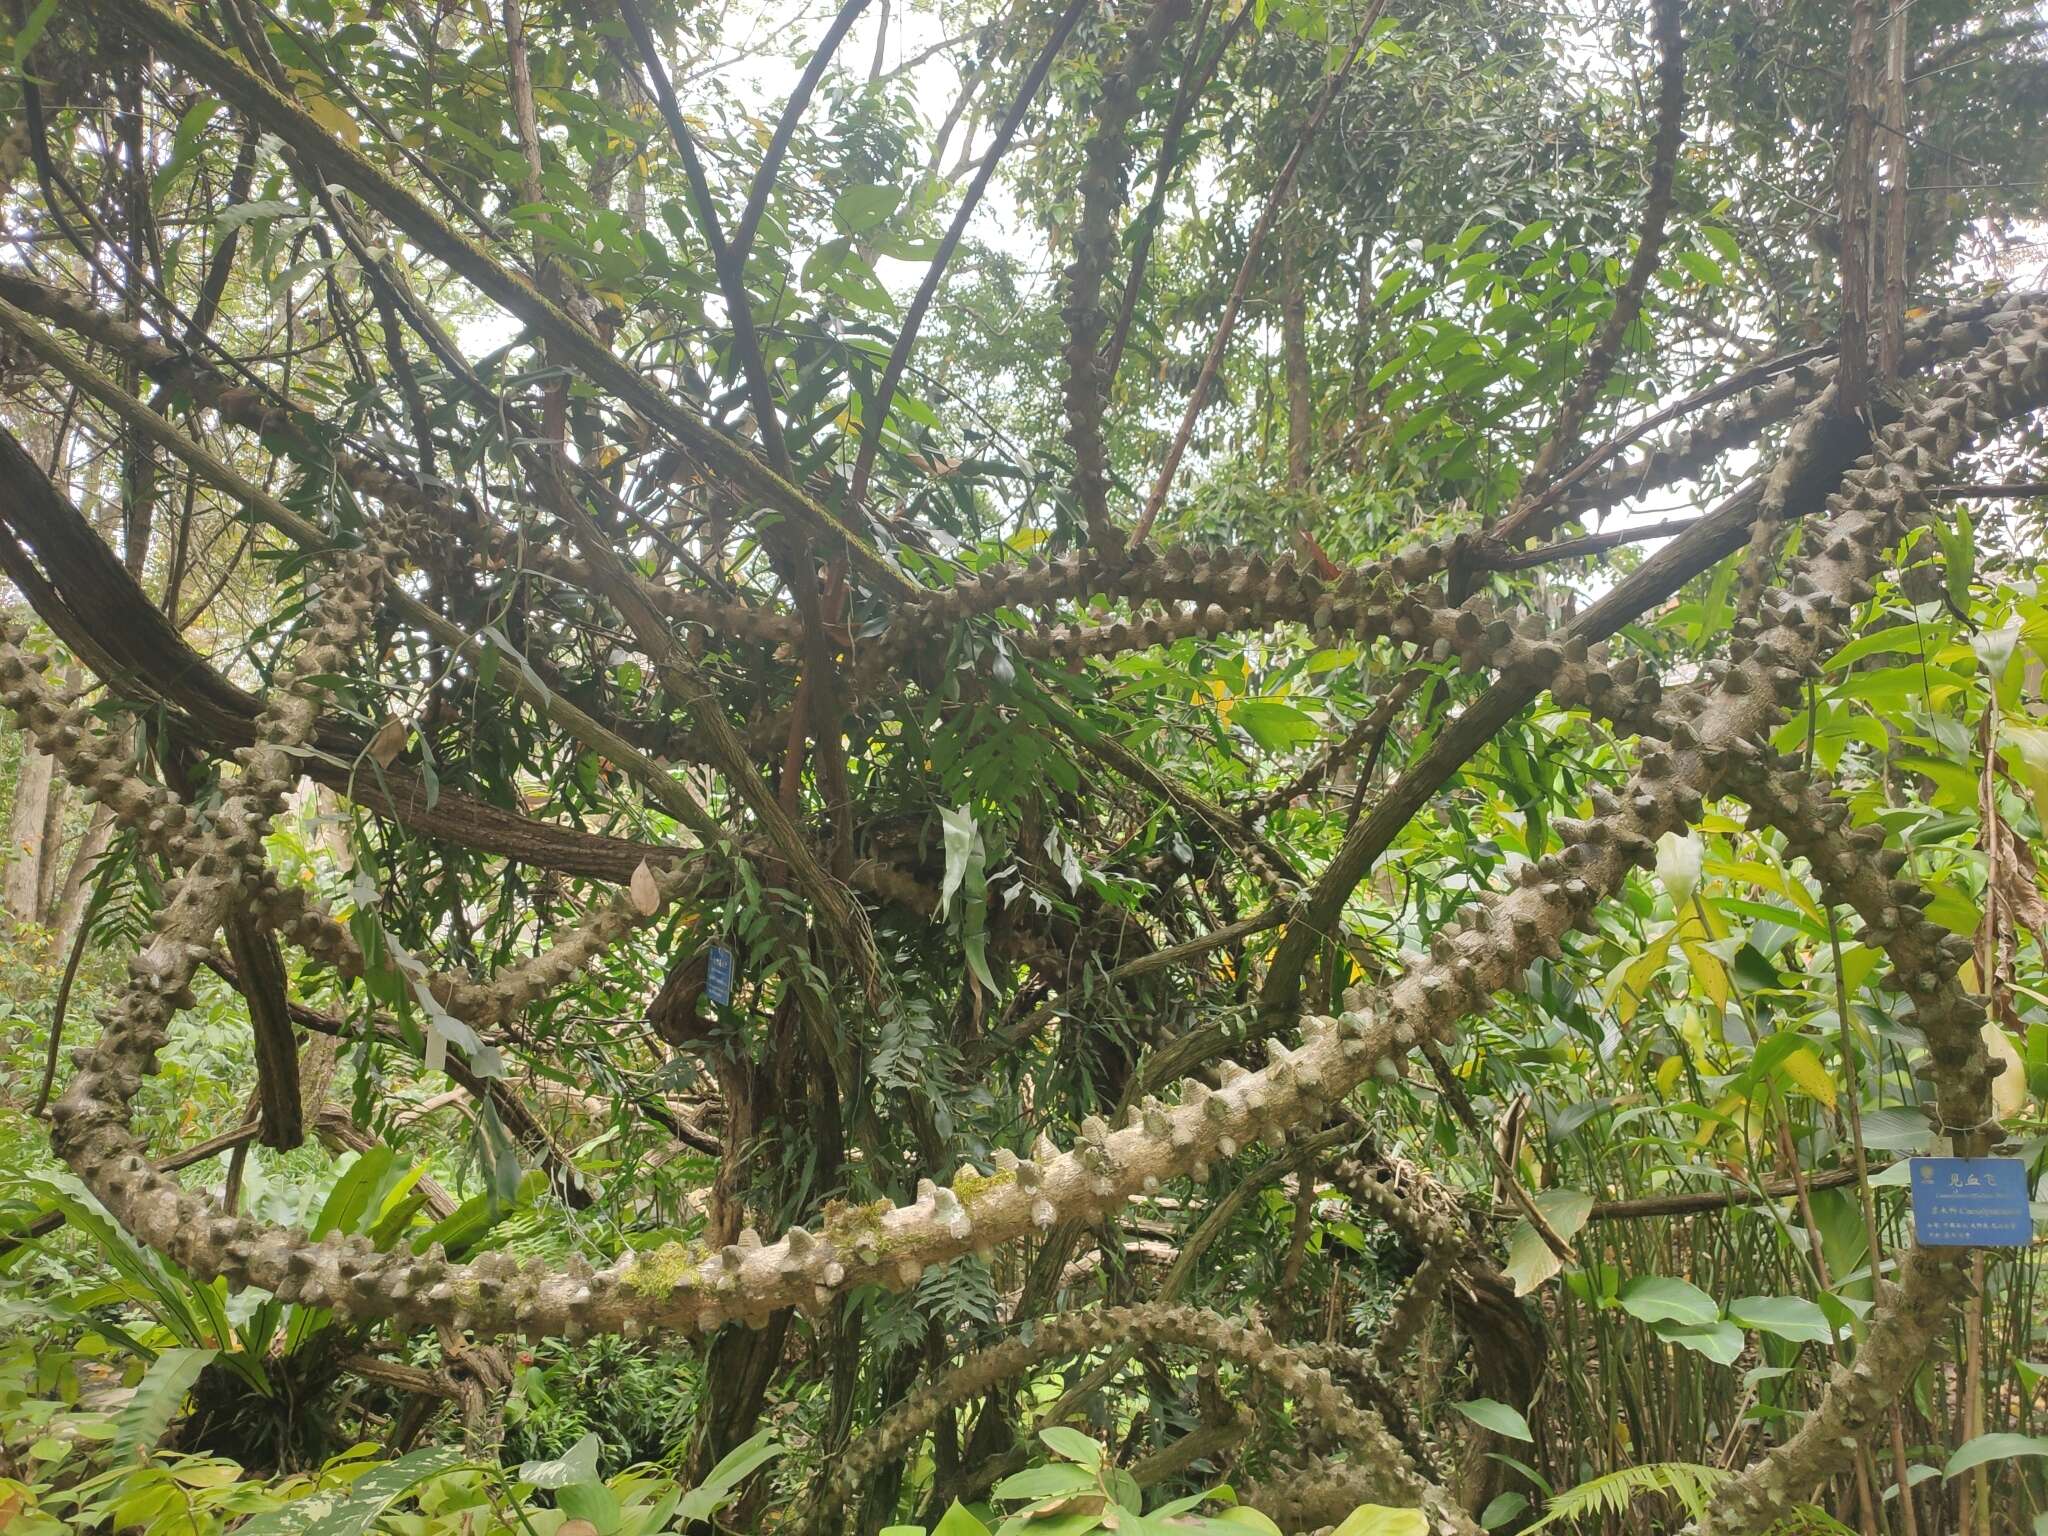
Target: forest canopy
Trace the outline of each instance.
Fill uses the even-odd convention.
[[[0,17],[0,692],[9,833],[0,890],[0,1529],[186,1535],[653,1536],[657,1534],[1458,1536],[1538,1530],[2019,1536],[2048,1530],[2048,1311],[2032,1197],[2048,1168],[2048,597],[2048,20],[2037,5],[1321,0],[781,0],[16,0]]]

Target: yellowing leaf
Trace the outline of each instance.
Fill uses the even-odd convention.
[[[1665,1059],[1658,1067],[1655,1078],[1660,1097],[1667,1100],[1677,1097],[1679,1079],[1683,1069],[1683,1060],[1680,1056],[1674,1055]]]
[[[1614,1010],[1620,1023],[1626,1025],[1633,1017],[1658,972],[1666,962],[1670,946],[1678,931],[1678,924],[1673,924],[1651,938],[1639,955],[1625,961],[1610,974],[1602,989],[1607,1005]]]
[[[1708,873],[1736,883],[1748,884],[1781,896],[1798,907],[1817,922],[1825,924],[1825,914],[1815,901],[1803,882],[1790,876],[1782,869],[1758,859],[1710,859],[1706,867]]]
[[[1681,940],[1681,949],[1693,974],[1710,1000],[1719,1008],[1725,1009],[1733,995],[1727,971],[1717,956],[1699,942],[1689,937]]]
[[[1832,1109],[1837,1103],[1837,1091],[1835,1081],[1816,1054],[1809,1047],[1801,1047],[1788,1053],[1778,1065],[1778,1070],[1805,1094]]]
[[[1421,1510],[1369,1504],[1358,1506],[1336,1529],[1332,1536],[1428,1536],[1430,1525]]]
[[[350,114],[322,92],[314,91],[301,93],[301,104],[310,116],[325,130],[353,147],[360,146],[361,128]]]
[[[1713,1105],[1712,1116],[1703,1120],[1694,1138],[1694,1146],[1706,1147],[1724,1133],[1739,1133],[1752,1148],[1761,1135],[1764,1127],[1764,1117],[1756,1113],[1756,1097],[1746,1090],[1735,1090],[1725,1094]]]
[[[1698,897],[1685,904],[1676,926],[1678,940],[1691,972],[1717,1009],[1725,1009],[1733,994],[1733,988],[1725,966],[1717,955],[1706,947],[1706,941],[1726,937],[1727,921],[1713,901]]]

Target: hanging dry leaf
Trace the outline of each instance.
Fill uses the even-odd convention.
[[[1987,1055],[1993,1062],[2003,1062],[2003,1071],[1992,1082],[1993,1114],[2001,1121],[2016,1117],[2025,1109],[2029,1096],[2026,1063],[2003,1027],[1995,1021],[1987,1020],[1983,1027],[1982,1034]]]
[[[658,886],[653,871],[644,858],[636,867],[630,878],[628,890],[633,906],[644,916],[653,916],[659,909],[661,902]]]
[[[409,728],[404,720],[395,715],[387,719],[372,738],[367,749],[370,756],[380,768],[388,768],[396,759],[404,747]]]

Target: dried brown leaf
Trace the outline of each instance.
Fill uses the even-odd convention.
[[[404,748],[409,729],[407,723],[396,715],[387,719],[372,738],[367,749],[369,755],[380,768],[389,768]]]
[[[644,858],[635,868],[630,878],[628,889],[629,896],[634,908],[644,916],[653,916],[661,906],[660,892],[653,871]]]

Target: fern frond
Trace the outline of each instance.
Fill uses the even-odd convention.
[[[1705,1464],[1673,1461],[1624,1468],[1587,1480],[1554,1496],[1542,1517],[1526,1529],[1533,1532],[1558,1522],[1579,1520],[1588,1515],[1625,1516],[1637,1498],[1650,1493],[1668,1494],[1684,1507],[1690,1518],[1699,1518],[1713,1489],[1733,1477],[1732,1472]]]
[[[1769,1530],[1765,1536],[1859,1536],[1854,1528],[1846,1525],[1815,1505],[1803,1504],[1795,1507],[1794,1511]]]

